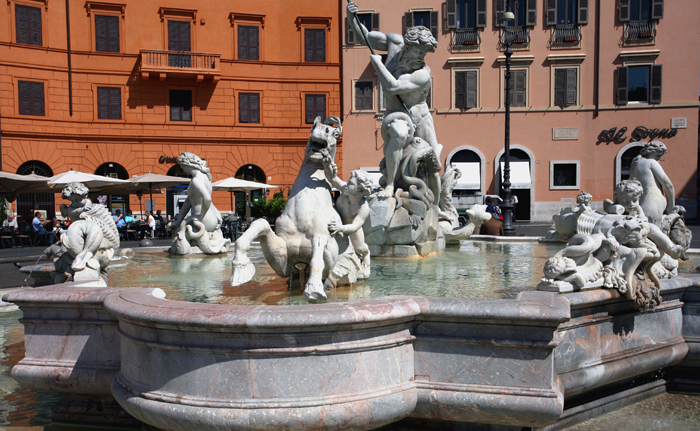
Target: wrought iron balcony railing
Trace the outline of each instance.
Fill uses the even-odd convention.
[[[476,47],[480,45],[481,40],[480,36],[480,32],[478,28],[462,28],[453,30],[452,35],[451,44],[452,48],[467,47]]]
[[[509,41],[511,45],[525,45],[530,43],[530,31],[528,27],[521,26],[523,27],[506,27],[502,29],[500,36],[500,42],[502,46],[506,46]]]
[[[656,20],[639,20],[637,21],[630,21],[625,25],[624,36],[625,41],[636,41],[651,40],[655,39],[656,33]]]
[[[199,81],[203,80],[205,76],[210,76],[213,80],[217,81],[221,75],[220,64],[220,60],[221,54],[189,52],[184,52],[153,50],[147,50],[143,49],[140,51],[141,59],[141,66],[140,68],[142,79],[148,79],[151,74],[157,74],[162,81],[168,76],[175,76],[182,77],[193,76]]]
[[[563,25],[557,25],[552,27],[551,32],[551,44],[577,44],[581,42],[582,37],[581,26],[577,24],[567,24]]]

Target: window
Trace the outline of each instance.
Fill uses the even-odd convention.
[[[617,105],[625,105],[629,103],[642,103],[657,104],[661,103],[662,65],[641,65],[637,66],[626,66],[617,68]]]
[[[357,111],[374,111],[374,83],[371,81],[356,81],[354,85],[354,101],[355,99],[354,110]]]
[[[259,26],[248,26],[238,25],[238,59],[243,60],[259,60]]]
[[[45,116],[44,86],[44,82],[24,81],[18,81],[18,98],[19,114],[24,115]]]
[[[560,189],[565,190],[578,189],[580,180],[579,169],[580,161],[550,161],[550,189]]]
[[[190,52],[191,46],[190,21],[180,21],[168,20],[168,50],[176,52]],[[191,67],[191,55],[185,55],[169,54],[169,67]]]
[[[326,29],[312,29],[306,28],[304,33],[305,37],[305,62],[315,62],[326,63],[326,41],[325,39]]]
[[[322,120],[326,118],[326,96],[317,94],[306,94],[305,97],[305,124],[313,124],[316,117],[321,117]]]
[[[379,31],[379,13],[358,13],[356,15],[361,24],[369,31]],[[348,45],[359,44],[362,42],[357,40],[356,40],[354,32],[353,32],[350,24],[346,19],[346,41]]]
[[[663,19],[664,1],[662,0],[619,0],[618,15],[620,22],[637,21],[645,21],[659,19]]]
[[[120,52],[119,33],[119,17],[115,16],[95,15],[95,50],[102,52]]]
[[[260,123],[260,93],[239,93],[239,123]]]
[[[564,108],[570,106],[574,106],[578,105],[578,68],[556,68],[554,71],[554,105]]]
[[[546,17],[547,25],[554,26],[560,26],[582,24],[587,24],[588,18],[588,4],[589,0],[546,0]]]
[[[188,90],[169,90],[170,110],[170,121],[179,121],[192,122],[192,91]]]
[[[537,7],[538,0],[495,0],[495,23],[497,27],[509,27],[513,28],[526,27],[531,27],[536,25]],[[503,21],[503,14],[509,10],[515,14],[515,20],[507,22]]]
[[[39,8],[15,4],[15,11],[16,39],[17,43],[42,46],[42,24],[41,9]]]
[[[452,29],[466,29],[481,28],[486,26],[487,17],[486,12],[487,0],[447,0],[446,27]]]
[[[478,106],[477,99],[478,74],[477,70],[470,70],[466,71],[455,71],[454,76],[454,87],[455,91],[454,98],[454,102],[455,108],[464,109],[474,108]]]
[[[405,13],[405,27],[407,28],[415,26],[423,26],[429,29],[434,37],[438,38],[438,11],[412,11]]]
[[[509,91],[510,95],[510,107],[527,107],[527,69],[511,69],[511,75]],[[504,72],[504,85],[505,83],[505,70]],[[505,94],[504,96],[504,107],[505,105]]]
[[[121,109],[121,89],[117,87],[97,87],[97,101],[98,119],[106,119],[119,120],[122,118]]]

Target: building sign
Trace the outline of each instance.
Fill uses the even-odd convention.
[[[553,140],[578,140],[578,128],[553,128]]]
[[[653,140],[657,138],[671,138],[677,135],[677,129],[673,128],[657,129],[659,128],[649,129],[642,126],[638,126],[631,132],[630,141],[638,141],[645,139]],[[608,143],[615,142],[622,142],[626,140],[628,128],[623,126],[621,129],[614,127],[607,130],[603,130],[598,137],[599,142],[604,142]]]
[[[686,118],[672,118],[671,121],[671,128],[676,129],[683,129],[687,128],[687,123]]]
[[[177,164],[178,162],[177,157],[169,157],[162,155],[159,158],[158,162],[161,164]]]

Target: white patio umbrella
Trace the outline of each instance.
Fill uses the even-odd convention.
[[[26,192],[29,193],[33,193],[33,189],[36,188],[50,189],[46,182],[48,178],[34,174],[22,175],[5,172],[0,172],[0,194],[8,195],[9,200],[13,201],[18,194]]]
[[[97,188],[120,184],[128,184],[128,181],[110,177],[91,174],[71,170],[48,178],[47,184],[57,186],[56,189],[59,192],[58,188],[72,182],[79,182],[85,184],[92,191]]]
[[[278,188],[278,186],[250,181],[230,177],[216,182],[211,185],[214,191],[229,191],[231,194],[231,206],[233,209],[233,192],[238,191],[248,191],[261,189]]]

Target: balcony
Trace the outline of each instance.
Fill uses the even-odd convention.
[[[528,45],[530,42],[530,32],[528,27],[523,26],[521,27],[506,27],[502,29],[500,36],[500,44],[505,47],[508,42],[513,45]]]
[[[471,48],[475,48],[479,46],[481,41],[479,28],[461,28],[459,29],[454,29],[452,33],[451,46],[452,51],[460,50],[468,50]]]
[[[552,45],[576,45],[580,43],[582,38],[581,26],[577,24],[567,24],[565,25],[558,25],[551,28],[551,37],[550,41]]]
[[[633,43],[637,42],[646,43],[653,43],[656,35],[656,20],[639,20],[637,21],[629,21],[625,26],[623,36],[625,43]]]
[[[190,78],[194,78],[197,82],[201,82],[206,78],[216,82],[220,79],[221,74],[220,65],[220,60],[221,54],[151,50],[146,50],[142,49],[140,52],[141,60],[140,72],[142,80],[147,80],[152,76],[157,76],[163,82],[167,77]]]

